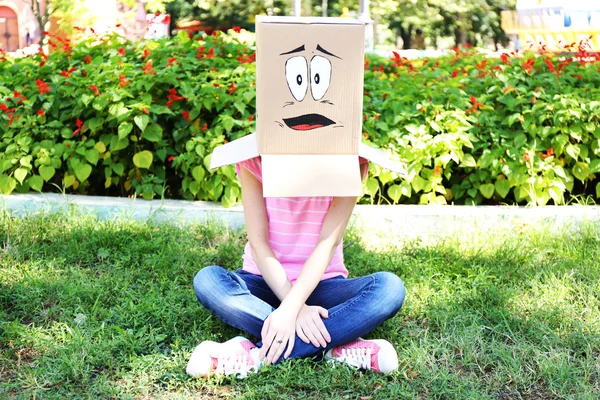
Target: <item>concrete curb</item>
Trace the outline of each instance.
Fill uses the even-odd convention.
[[[600,206],[550,206],[533,208],[512,206],[417,206],[413,205],[383,206],[356,205],[353,224],[357,224],[365,229],[378,231],[390,235],[405,237],[436,237],[474,231],[478,232],[520,228],[524,226],[548,227],[552,229],[577,229],[591,224],[600,228]],[[197,222],[202,223],[213,221],[226,224],[233,229],[243,228],[244,222],[243,209],[241,205],[225,209],[218,203],[198,201],[168,200],[156,200],[148,201],[140,199],[74,195],[64,195],[51,193],[33,194],[22,194],[0,195],[0,210],[6,210],[10,215],[18,217],[39,213],[66,211],[75,208],[86,214],[94,213],[101,219],[121,217],[143,220],[153,219],[158,222],[183,223]]]

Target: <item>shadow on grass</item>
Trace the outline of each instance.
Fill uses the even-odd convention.
[[[101,222],[91,217],[42,216],[14,221],[6,216],[0,217],[0,340],[4,394],[17,397],[102,397],[185,396],[265,398],[415,398],[563,398],[573,394],[593,398],[600,392],[597,360],[600,356],[599,294],[598,289],[600,241],[596,230],[575,239],[541,234],[512,234],[496,243],[468,246],[461,237],[426,246],[416,241],[393,244],[385,251],[371,251],[362,246],[357,232],[347,236],[346,263],[354,277],[382,270],[392,271],[404,279],[408,292],[404,310],[369,335],[390,340],[399,351],[400,371],[387,377],[305,360],[293,360],[276,368],[270,367],[244,381],[216,377],[207,381],[189,379],[183,371],[191,350],[202,340],[222,341],[241,333],[208,314],[197,302],[191,285],[194,274],[205,265],[217,264],[233,270],[240,266],[245,235],[213,226],[190,225],[183,228],[163,224],[111,221]]]

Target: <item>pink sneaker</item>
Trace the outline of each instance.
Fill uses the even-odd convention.
[[[260,368],[259,353],[259,349],[249,340],[241,336],[238,336],[223,343],[219,343],[211,341],[204,341],[197,346],[194,350],[187,365],[186,372],[189,375],[195,377],[204,377],[215,374],[222,375],[227,375],[234,374],[241,378],[245,378],[249,372],[256,372]]]
[[[398,369],[398,359],[397,354],[392,344],[385,340],[378,339],[374,340],[365,340],[360,338],[343,345],[338,346],[328,351],[325,355],[326,358],[343,362],[357,368],[371,370],[384,374],[388,374]]]

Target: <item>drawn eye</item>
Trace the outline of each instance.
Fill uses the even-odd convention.
[[[300,56],[290,58],[286,61],[285,68],[286,80],[289,88],[294,98],[298,101],[302,101],[306,94],[308,86],[308,65],[306,59]]]
[[[314,100],[321,100],[329,88],[332,68],[331,63],[327,58],[320,56],[316,56],[312,58],[310,65],[311,77],[311,91]]]

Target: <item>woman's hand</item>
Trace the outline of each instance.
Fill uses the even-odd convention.
[[[261,333],[261,338],[263,344],[259,354],[260,360],[267,359],[267,363],[273,363],[277,361],[287,346],[287,350],[284,356],[285,359],[290,355],[293,349],[296,335],[295,330],[296,315],[288,310],[280,306],[268,316],[263,325]]]
[[[300,339],[306,343],[311,343],[316,347],[322,346],[324,349],[330,341],[331,343],[331,338],[321,318],[328,318],[328,311],[321,307],[304,305],[296,318],[296,333]]]

